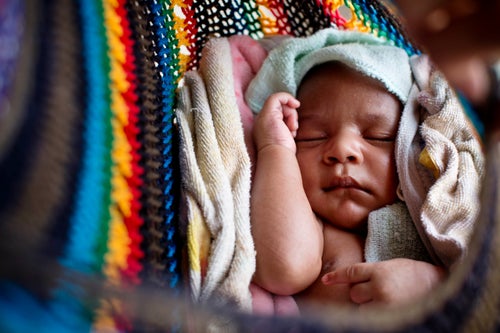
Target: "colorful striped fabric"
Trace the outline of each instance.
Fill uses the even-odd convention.
[[[376,0],[171,0],[44,0],[34,1],[4,0],[0,6],[0,44],[14,47],[0,49],[0,248],[5,260],[0,266],[0,332],[56,332],[176,330],[185,317],[196,317],[197,312],[178,309],[174,304],[183,298],[182,259],[184,250],[180,222],[178,183],[179,177],[174,113],[176,90],[185,72],[197,68],[206,38],[245,34],[257,39],[276,34],[304,36],[329,26],[375,34],[413,54],[420,52],[407,36],[390,8]],[[297,326],[302,329],[330,330],[325,326],[310,326],[305,322],[263,322],[264,328]],[[241,329],[247,329],[254,319],[236,315],[241,321]],[[376,326],[349,331],[377,331]],[[37,318],[31,322],[22,318]]]

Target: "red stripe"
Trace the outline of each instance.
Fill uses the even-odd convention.
[[[136,284],[140,283],[139,273],[142,269],[142,263],[139,261],[145,256],[140,246],[143,238],[140,232],[140,227],[145,223],[139,213],[141,209],[141,194],[140,187],[142,183],[141,175],[144,173],[143,169],[140,165],[141,160],[141,156],[138,152],[141,147],[141,143],[137,139],[137,135],[141,132],[138,123],[138,117],[140,110],[137,104],[138,99],[137,88],[136,66],[134,52],[134,42],[130,25],[125,7],[126,0],[119,0],[116,11],[119,17],[123,33],[120,39],[125,48],[126,57],[123,66],[129,86],[128,90],[122,94],[129,111],[128,116],[128,124],[123,128],[131,149],[131,168],[132,172],[131,176],[126,179],[132,195],[130,204],[131,212],[130,216],[124,218],[124,222],[126,226],[131,242],[129,246],[130,252],[127,258],[127,268],[122,270],[122,276],[125,282]]]

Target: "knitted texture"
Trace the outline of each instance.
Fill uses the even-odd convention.
[[[380,2],[372,0],[250,0],[246,1],[144,0],[44,0],[34,1],[4,0],[0,8],[0,43],[0,87],[0,270],[0,332],[178,331],[196,328],[205,329],[206,317],[215,314],[233,331],[288,331],[292,329],[337,332],[427,331],[454,332],[461,330],[483,332],[496,330],[500,297],[498,283],[500,254],[497,203],[498,160],[490,159],[491,169],[486,177],[491,183],[484,201],[488,209],[481,214],[483,222],[473,240],[473,246],[464,263],[430,299],[414,305],[409,311],[377,311],[365,315],[325,309],[314,322],[306,318],[287,319],[250,316],[224,307],[201,307],[186,302],[183,291],[182,258],[185,241],[179,214],[179,168],[175,114],[175,93],[186,71],[199,68],[203,48],[209,37],[244,35],[257,39],[276,34],[306,36],[327,27],[371,33],[403,49],[410,55],[419,53],[391,11]]]

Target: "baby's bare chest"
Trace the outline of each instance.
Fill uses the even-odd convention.
[[[321,273],[313,284],[301,293],[295,296],[300,308],[307,306],[307,302],[324,303],[338,303],[342,304],[351,303],[349,293],[349,286],[344,284],[325,286],[321,281],[321,277],[326,273],[334,270],[338,268],[347,266],[364,261],[364,238],[354,233],[349,232],[337,229],[325,224],[324,233],[323,263]]]
[[[323,274],[334,269],[347,266],[355,263],[364,262],[364,248],[365,238],[352,232],[338,229],[328,225],[325,225],[324,230],[324,245],[322,258],[323,262],[322,272]]]

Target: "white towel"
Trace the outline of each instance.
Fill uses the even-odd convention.
[[[301,38],[291,38],[285,40],[271,51],[256,76],[250,83],[245,95],[248,105],[257,114],[270,94],[277,92],[288,92],[295,96],[299,85],[306,73],[314,66],[329,61],[339,61],[356,70],[383,83],[388,90],[396,95],[404,104],[412,84],[412,80],[408,56],[403,49],[390,45],[388,41],[376,37],[370,34],[329,28],[319,31],[312,36]]]
[[[204,48],[199,71],[186,72],[184,86],[180,88],[178,96],[179,100],[176,112],[180,131],[180,147],[182,190],[188,223],[187,232],[192,295],[196,301],[235,306],[240,310],[251,311],[250,281],[255,269],[255,253],[250,228],[250,162],[244,141],[242,125],[233,86],[231,62],[231,51],[227,40],[222,38],[210,41]]]

